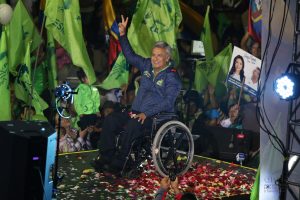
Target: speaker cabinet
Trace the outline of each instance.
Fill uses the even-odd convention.
[[[197,135],[201,136],[195,142],[195,153],[205,156],[212,157],[218,159],[232,162],[236,162],[236,157],[238,153],[243,153],[247,159],[249,152],[253,147],[253,135],[258,135],[251,131],[239,129],[228,128],[208,126],[202,126]]]
[[[49,200],[52,198],[53,180],[53,171],[55,160],[56,143],[57,135],[55,130],[48,122],[26,121],[2,121],[0,124],[0,157],[2,161],[0,165],[0,195],[1,199],[10,200]]]

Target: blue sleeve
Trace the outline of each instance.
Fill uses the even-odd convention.
[[[146,69],[147,65],[147,62],[150,62],[150,60],[149,58],[145,58],[141,56],[136,54],[133,50],[129,42],[126,33],[124,36],[120,36],[119,39],[122,50],[123,53],[128,63],[136,67],[142,72]]]
[[[165,200],[167,194],[167,190],[163,189],[164,188],[159,188],[155,195],[155,199],[153,200]]]
[[[175,103],[176,99],[180,92],[181,88],[181,82],[179,78],[177,73],[172,72],[167,74],[167,77],[165,81],[166,83],[166,89],[163,101],[150,108],[144,112],[147,117],[150,116],[152,116],[161,112],[170,112],[174,110]]]

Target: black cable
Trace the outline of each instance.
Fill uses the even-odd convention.
[[[265,82],[265,86],[269,78],[272,67],[274,61],[280,46],[286,23],[287,16],[290,2],[290,0],[288,2],[288,4],[285,4],[284,9],[282,22],[279,36],[274,52],[272,57],[269,69],[267,71]],[[263,93],[263,98],[262,105],[263,113],[265,116],[267,121],[273,132],[276,136],[279,139],[276,139],[278,144],[281,148],[284,153],[286,149],[284,143],[279,138],[267,114],[264,104],[264,95]]]
[[[258,102],[261,102],[262,106],[261,109],[257,103],[256,110],[256,115],[258,119],[261,119],[260,127],[263,131],[267,133],[271,143],[275,149],[276,149],[282,154],[283,154],[285,150],[283,142],[281,141],[273,127],[266,112],[264,104],[264,92],[272,67],[273,62],[279,48],[282,38],[283,32],[286,22],[288,8],[286,4],[285,4],[282,22],[279,38],[276,46],[271,60],[271,64],[268,70],[265,71],[266,77],[262,86],[259,82],[258,89]],[[266,54],[267,54],[270,43],[271,33],[271,25],[274,13],[275,7],[275,3],[271,0],[269,12],[269,20],[268,29],[269,27],[266,45],[263,55],[262,60],[262,67],[265,60]],[[271,128],[274,133],[273,135],[270,130],[269,130],[265,121],[265,119],[266,119]],[[279,146],[281,148],[279,149],[276,147],[271,139],[271,136],[275,141]],[[289,5],[290,1],[288,4]]]
[[[271,24],[273,17],[275,6],[276,5],[271,3],[273,2],[271,1],[269,12],[269,23],[268,27],[269,27],[267,39],[266,46],[263,54],[262,61],[262,66],[265,59],[265,57],[267,53],[268,48],[270,44],[271,28]],[[269,139],[271,139],[270,137],[271,135],[274,139],[275,138],[277,137],[269,133],[265,124],[264,119],[260,111],[259,104],[257,104],[256,109],[256,115],[258,119],[261,119],[262,123],[263,124],[259,123],[260,128],[266,133],[268,134]],[[258,102],[260,102],[261,90],[262,92],[260,83],[259,82],[258,89],[258,93],[257,98],[258,96]],[[273,142],[270,140],[273,146],[274,146]],[[273,5],[273,9],[272,6],[272,4]]]
[[[41,185],[43,189],[43,197],[46,199],[44,200],[49,200],[47,198],[45,189],[42,175],[41,171],[39,167],[34,167],[34,169],[36,169],[38,171],[41,183]]]

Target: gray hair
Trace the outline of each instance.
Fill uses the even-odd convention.
[[[172,49],[169,44],[163,41],[158,41],[155,43],[153,48],[162,48],[166,50],[166,52],[170,58],[171,60],[172,58]]]

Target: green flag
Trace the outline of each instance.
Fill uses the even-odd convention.
[[[0,121],[6,121],[11,120],[11,109],[10,96],[9,77],[9,71],[7,53],[8,49],[7,48],[7,38],[6,27],[3,27],[3,28],[0,40],[0,91],[1,95],[0,102]]]
[[[227,47],[223,49],[220,53],[213,58],[213,62],[210,69],[207,72],[207,76],[208,82],[214,86],[216,86],[217,82],[225,82],[228,72],[230,65],[231,58],[232,54],[232,44],[230,43]]]
[[[198,91],[198,92],[202,92],[202,90],[206,88],[207,84],[208,84],[207,75],[208,62],[206,61],[197,61],[196,63],[195,74],[194,85],[194,89]]]
[[[165,41],[172,47],[173,51],[173,61],[174,59],[178,65],[179,61],[179,57],[176,41],[176,37],[178,30],[179,25],[182,19],[182,16],[178,0],[159,1],[147,0],[139,0],[136,6],[136,10],[132,18],[131,24],[128,31],[128,38],[131,45],[134,51],[138,54],[144,57],[150,57],[152,52],[152,48],[155,42],[160,41]]]
[[[252,188],[250,199],[251,200],[259,200],[259,193],[260,177],[260,169],[259,167],[256,175],[254,184]]]
[[[19,64],[23,62],[23,60],[26,50],[27,45],[30,41],[32,51],[36,49],[42,40],[33,22],[24,5],[21,0],[19,0],[14,10],[12,18],[9,24],[9,29],[10,29],[9,33],[8,52],[9,66],[10,72],[16,75],[17,73],[16,69]]]
[[[106,79],[104,80],[100,86],[102,88],[108,90],[115,88],[119,88],[123,85],[128,83],[129,69],[128,71],[129,66],[122,52],[121,52],[118,57],[111,71]]]
[[[48,30],[47,33],[47,62],[48,80],[48,84],[50,89],[55,89],[57,86],[57,66],[56,62],[55,45],[54,40],[52,35]]]
[[[100,100],[100,95],[98,89],[90,85],[84,84],[79,84],[75,91],[79,93],[75,95],[74,96],[74,106],[75,110],[78,115],[79,116],[83,114],[94,114],[98,112],[99,112]]]
[[[48,84],[47,71],[47,63],[46,61],[42,61],[36,68],[35,70],[34,77],[34,87],[36,91],[40,96],[44,90],[48,88]]]
[[[194,87],[198,92],[202,92],[202,90],[206,88],[207,84],[209,83],[214,86],[219,85],[217,84],[225,82],[230,65],[231,58],[232,54],[232,44],[230,44],[225,48],[217,55],[212,59],[204,61],[197,61],[196,64]]]
[[[213,48],[212,37],[210,25],[209,16],[210,6],[208,6],[206,12],[205,18],[204,20],[203,29],[200,36],[200,40],[203,42],[205,53],[206,60],[209,60],[213,58],[214,56],[214,52]]]
[[[30,101],[35,110],[36,115],[43,115],[43,110],[44,110],[49,107],[48,106],[46,102],[38,95],[35,89],[32,90],[32,85],[30,77],[31,71],[30,49],[30,43],[28,43],[26,53],[23,64],[19,68],[17,77],[14,84],[15,86],[15,93],[17,98],[21,100],[28,105],[30,105]]]
[[[87,76],[89,80],[90,84],[94,83],[96,80],[95,74],[90,60],[87,51],[82,32],[82,28],[80,12],[79,1],[77,0],[51,0],[46,2],[45,13],[46,17],[46,27],[53,36],[70,55],[72,60],[73,64],[82,68]]]

